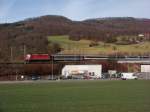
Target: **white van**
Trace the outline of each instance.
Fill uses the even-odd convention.
[[[133,74],[135,73],[123,73],[122,72],[121,77],[122,80],[133,79],[137,79],[138,77]]]

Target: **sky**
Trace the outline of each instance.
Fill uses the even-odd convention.
[[[45,15],[59,15],[64,16],[77,21],[83,20],[91,18],[111,17],[127,17],[146,18],[150,18],[150,13],[149,15],[150,9],[150,0],[0,0],[0,23],[10,23],[22,20],[29,18],[42,16]]]

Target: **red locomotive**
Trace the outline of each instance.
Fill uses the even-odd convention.
[[[48,54],[27,54],[25,57],[25,61],[28,62],[32,62],[45,61],[50,61],[51,59],[50,55]]]

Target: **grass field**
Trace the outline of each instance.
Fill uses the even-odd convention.
[[[0,112],[150,112],[150,81],[148,80],[133,80],[131,81],[69,81],[42,83],[34,82],[36,83],[16,84],[0,84]]]
[[[131,54],[140,54],[149,53],[150,51],[150,42],[141,43],[141,44],[125,45],[108,44],[104,44],[103,42],[99,42],[99,45],[94,47],[89,47],[89,44],[92,42],[88,40],[72,41],[71,39],[70,41],[68,36],[50,36],[49,35],[48,40],[54,43],[56,43],[60,44],[63,49],[65,49],[60,53],[67,54],[110,54],[118,52],[125,52]],[[114,51],[114,46],[117,49],[115,50]]]

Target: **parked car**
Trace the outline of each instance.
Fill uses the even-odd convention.
[[[32,75],[31,78],[31,80],[38,80],[42,78],[38,75]]]
[[[136,77],[134,73],[121,73],[121,78],[122,80],[133,79],[138,79],[137,75]]]

